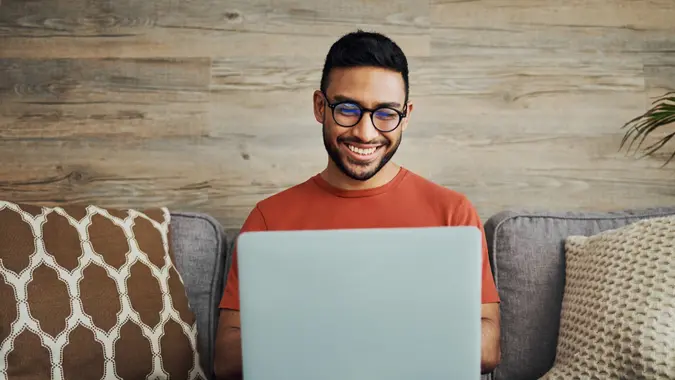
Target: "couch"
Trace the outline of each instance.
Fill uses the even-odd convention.
[[[222,293],[226,272],[228,252],[227,241],[222,226],[210,215],[198,213],[180,213],[172,212],[171,236],[177,268],[183,279],[190,304],[196,318],[198,330],[198,335],[197,339],[203,367],[210,379],[214,379],[213,368],[213,361],[215,338],[219,312],[218,306]]]
[[[508,380],[537,379],[548,371],[554,362],[565,277],[563,241],[569,235],[592,235],[599,232],[624,226],[641,219],[675,214],[674,207],[610,212],[542,212],[502,211],[488,218],[484,223],[492,268],[501,298],[502,338],[502,362],[495,372],[483,379]],[[174,214],[174,243],[177,247],[177,265],[183,274],[191,303],[196,312],[200,331],[207,332],[199,337],[200,347],[205,354],[205,368],[212,368],[214,334],[217,327],[217,304],[222,293],[223,280],[229,263],[229,254],[232,242],[227,242],[218,223],[208,215],[192,214]]]
[[[643,219],[675,214],[675,207],[597,213],[591,212],[561,212],[557,213],[504,211],[494,215],[484,222],[492,267],[501,301],[501,336],[502,362],[492,375],[495,380],[524,380],[537,379],[545,374],[554,365],[565,281],[564,239],[571,235],[591,236],[603,231],[619,228]]]
[[[604,213],[588,213],[574,212],[560,213],[503,211],[485,220],[485,228],[495,280],[501,297],[502,333],[502,363],[494,373],[482,377],[500,380],[522,379],[537,379],[552,367],[555,355],[560,312],[565,278],[564,271],[563,238],[572,234],[589,235],[605,230],[617,228],[644,218],[675,214],[675,208],[632,210]],[[221,297],[226,272],[229,265],[232,242],[225,238],[222,226],[210,215],[195,213],[172,212],[170,230],[176,266],[184,281],[190,306],[195,315],[198,331],[197,342],[203,367],[209,379],[213,378],[214,343],[218,319],[218,304]]]

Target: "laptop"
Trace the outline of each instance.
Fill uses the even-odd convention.
[[[240,235],[238,241],[243,378],[247,380],[439,380],[480,378],[481,234],[476,227],[430,227],[414,228],[249,232]]]

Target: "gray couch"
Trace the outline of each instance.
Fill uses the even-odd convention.
[[[501,300],[502,332],[502,362],[493,375],[483,377],[499,380],[521,380],[536,379],[550,369],[554,362],[564,283],[564,259],[563,244],[565,237],[573,234],[590,235],[609,229],[617,228],[644,218],[675,214],[675,207],[666,209],[634,210],[605,213],[534,213],[505,211],[492,216],[485,223],[491,263]],[[214,342],[218,318],[218,305],[222,292],[231,245],[227,240],[219,223],[208,215],[192,213],[172,213],[171,236],[178,269],[186,285],[190,305],[196,314],[199,332],[198,341],[204,367],[212,379]]]
[[[213,362],[214,344],[219,312],[218,306],[222,293],[226,263],[226,241],[222,227],[215,219],[208,215],[193,213],[172,213],[172,218],[170,231],[173,250],[177,268],[185,284],[190,306],[195,314],[197,322],[198,334],[198,347],[205,372],[209,379],[213,379]]]
[[[524,380],[537,379],[548,371],[554,363],[565,278],[564,249],[564,239],[571,235],[589,236],[606,230],[618,228],[645,218],[675,214],[675,207],[655,209],[631,210],[603,213],[564,212],[558,213],[535,212],[537,213],[505,211],[492,216],[485,223],[485,229],[495,281],[501,298],[502,350],[502,362],[493,375],[496,380]]]

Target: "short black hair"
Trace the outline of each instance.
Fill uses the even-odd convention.
[[[407,104],[409,92],[409,76],[407,59],[401,48],[391,39],[380,33],[358,30],[343,36],[332,45],[326,57],[323,69],[320,87],[321,91],[325,93],[328,86],[330,71],[334,68],[344,68],[369,66],[389,69],[401,73],[405,86],[405,100]]]

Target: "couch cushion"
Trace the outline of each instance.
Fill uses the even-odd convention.
[[[0,292],[3,300],[0,318],[1,367],[13,378],[109,378],[115,374],[123,378],[166,378],[203,379],[201,364],[198,360],[196,341],[197,333],[195,317],[189,306],[185,288],[174,265],[174,258],[170,243],[170,215],[167,209],[126,210],[85,206],[43,207],[0,201]]]
[[[675,214],[675,207],[669,208],[621,211],[605,213],[564,212],[558,213],[504,211],[490,217],[484,224],[495,280],[501,300],[501,336],[502,360],[494,375],[497,380],[520,380],[537,379],[545,374],[554,363],[565,279],[564,256],[564,240],[571,235],[590,236],[609,229],[615,229],[645,218]]]
[[[222,293],[225,265],[226,244],[222,227],[214,218],[205,214],[172,212],[171,239],[176,264],[186,287],[190,306],[196,315],[198,330],[198,345],[204,369],[209,379],[213,378],[213,363],[214,345],[218,319],[218,305]]]
[[[654,380],[675,380],[675,273],[675,216],[643,220],[615,230],[606,231],[590,237],[580,236],[567,237],[565,246],[566,276],[556,357],[553,367],[541,380],[589,379],[593,378],[620,379],[648,378]]]

